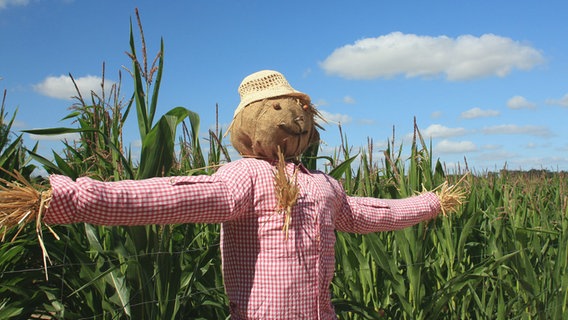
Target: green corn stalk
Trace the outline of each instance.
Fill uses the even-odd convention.
[[[92,92],[88,103],[82,95],[71,76],[77,92],[76,101],[71,111],[64,119],[78,124],[77,128],[64,127],[32,130],[28,130],[24,132],[40,135],[54,135],[74,133],[79,134],[79,140],[73,143],[64,141],[64,155],[60,156],[58,152],[52,151],[54,162],[34,152],[30,152],[31,156],[46,169],[48,173],[63,174],[75,179],[87,171],[94,178],[105,180],[131,179],[134,177],[132,161],[130,155],[125,155],[123,150],[122,131],[131,106],[131,102],[124,108],[119,97],[120,89],[120,83],[111,85],[109,97],[104,97],[106,92],[103,65],[103,78],[101,86],[103,92],[102,97]]]
[[[218,243],[219,227],[194,225],[162,227],[155,226],[135,227],[96,227],[88,225],[73,225],[56,228],[59,233],[63,232],[63,242],[46,240],[53,261],[62,265],[44,289],[39,291],[39,302],[33,305],[33,312],[49,314],[58,318],[108,318],[163,319],[190,318],[223,318],[227,317],[226,300],[221,283]],[[146,94],[152,83],[151,72],[140,68],[143,64],[133,60],[135,84],[134,93],[142,144],[140,165],[136,169],[132,164],[131,157],[123,154],[121,131],[133,102],[129,102],[125,112],[117,100],[107,101],[104,97],[92,96],[92,104],[86,103],[78,92],[79,103],[66,119],[74,119],[80,128],[55,128],[29,131],[36,134],[80,133],[79,145],[66,144],[65,156],[54,153],[54,163],[34,153],[35,159],[44,165],[49,172],[64,174],[74,178],[86,175],[105,180],[144,178],[171,174],[175,161],[174,144],[177,126],[189,117],[193,162],[187,166],[188,159],[180,158],[183,167],[203,166],[204,158],[198,140],[199,116],[181,106],[170,110],[153,125],[163,64],[163,54],[160,52],[156,71],[157,78],[150,96]],[[29,308],[24,308],[4,300],[3,314],[29,314]],[[212,142],[217,154],[211,157],[211,162],[220,158],[219,153],[227,154],[219,139],[219,144]],[[131,28],[131,58],[136,58]],[[187,241],[194,238],[207,239],[207,244]]]
[[[505,169],[500,172],[476,173],[469,178],[470,194],[461,212],[400,231],[360,235],[337,233],[336,254],[336,274],[331,287],[335,307],[341,319],[562,319],[568,310],[568,180],[565,172],[513,172]],[[223,319],[228,317],[227,299],[224,293],[219,258],[219,226],[197,224],[136,227],[97,227],[81,224],[54,228],[63,240],[55,241],[47,235],[44,240],[53,263],[49,268],[50,280],[45,282],[41,264],[41,255],[33,228],[26,228],[14,243],[0,243],[0,319],[30,318],[34,315],[58,318],[137,319]],[[163,68],[163,40],[155,64],[147,68],[144,42],[139,62],[131,26],[130,40],[135,88],[132,100],[123,108],[118,98],[119,86],[109,97],[92,95],[87,103],[79,94],[78,104],[67,118],[76,121],[78,128],[55,128],[32,132],[38,134],[80,133],[81,138],[77,144],[67,143],[64,155],[54,153],[52,161],[30,152],[48,171],[76,177],[86,175],[108,180],[131,179],[177,174],[212,174],[219,163],[230,161],[219,131],[209,133],[209,153],[207,157],[199,144],[199,116],[183,108],[172,108],[154,123]],[[431,190],[446,180],[457,182],[461,173],[445,173],[442,162],[432,160],[432,145],[425,142],[415,122],[414,138],[407,151],[402,146],[395,148],[395,139],[389,140],[381,164],[374,160],[372,145],[354,155],[345,135],[340,130],[342,145],[333,155],[317,155],[317,145],[301,159],[307,167],[316,168],[316,159],[329,161],[329,174],[341,181],[349,195],[395,198],[407,197],[426,189]],[[6,121],[3,102],[1,111],[0,160],[4,169],[29,170],[26,152],[20,148],[21,136],[7,136],[15,116]],[[120,131],[132,106],[136,107],[138,126],[143,143],[139,167],[135,167],[130,154],[125,154]],[[179,153],[173,148],[180,123],[182,128]]]
[[[25,177],[29,178],[36,167],[30,163],[31,159],[26,152],[31,151],[36,151],[38,146],[36,143],[32,150],[27,150],[23,143],[22,135],[15,135],[12,127],[17,114],[17,110],[13,113],[12,117],[8,119],[5,107],[6,99],[6,90],[4,90],[2,101],[0,108],[0,166],[5,170],[9,172],[16,170],[20,172]],[[11,177],[3,171],[0,171],[0,178],[10,181]]]
[[[470,178],[471,190],[468,200],[461,213],[401,231],[359,236],[339,233],[337,237],[337,274],[332,287],[334,302],[342,319],[362,319],[382,317],[394,319],[426,319],[487,318],[560,319],[566,308],[566,234],[566,184],[563,173],[555,173],[546,179],[541,177],[531,185],[523,174],[509,175],[505,170],[502,174],[480,174]],[[429,190],[447,179],[457,181],[459,175],[446,175],[440,162],[433,163],[430,151],[417,131],[407,161],[402,160],[402,148],[396,149],[389,143],[382,172],[370,174],[373,166],[368,163],[369,155],[362,152],[360,165],[347,189],[353,194],[393,198],[410,196],[424,187]],[[368,276],[374,277],[374,289],[369,286]]]

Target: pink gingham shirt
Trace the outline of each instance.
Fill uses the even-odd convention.
[[[52,200],[43,222],[53,224],[65,224],[83,222],[101,225],[130,225],[196,223],[222,223],[221,247],[225,289],[229,298],[232,319],[337,319],[330,300],[329,288],[334,272],[334,230],[362,233],[401,229],[436,216],[441,207],[436,194],[426,193],[406,199],[394,200],[347,196],[338,181],[321,172],[310,172],[300,165],[288,162],[287,169],[291,173],[299,165],[297,179],[300,191],[297,203],[293,208],[288,240],[282,231],[283,216],[276,213],[277,202],[274,191],[274,167],[271,162],[255,159],[242,159],[223,165],[214,175],[165,177],[134,181],[103,182],[81,177],[75,182],[68,177],[57,175],[51,176]]]

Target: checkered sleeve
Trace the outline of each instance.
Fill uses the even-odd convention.
[[[420,195],[403,199],[382,199],[363,197],[353,197],[345,196],[341,198],[341,208],[336,221],[336,228],[340,231],[359,233],[363,233],[397,230],[405,228],[426,220],[432,219],[440,212],[441,208],[438,197],[433,193],[424,193]]]
[[[233,165],[215,175],[164,177],[141,180],[127,180],[115,182],[103,182],[87,178],[80,178],[75,181],[67,177],[56,175],[51,176],[52,199],[43,221],[49,224],[65,224],[83,222],[101,225],[131,225],[193,223],[218,223],[230,220],[242,213],[250,201],[251,181],[245,170],[240,170]]]

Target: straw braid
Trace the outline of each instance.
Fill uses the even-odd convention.
[[[297,167],[290,178],[286,171],[286,162],[284,156],[279,147],[278,148],[278,162],[274,174],[275,186],[275,190],[277,201],[277,213],[284,215],[284,224],[282,229],[285,234],[285,239],[288,239],[289,228],[292,217],[291,218],[292,207],[296,204],[299,192],[299,189],[297,181]]]

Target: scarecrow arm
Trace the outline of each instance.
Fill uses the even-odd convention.
[[[436,194],[429,192],[420,195],[403,199],[382,199],[363,197],[354,197],[344,196],[342,199],[342,209],[336,221],[336,230],[357,233],[367,233],[402,229],[433,218],[437,216],[441,209],[440,201]]]
[[[43,221],[49,224],[65,224],[83,222],[101,225],[135,225],[191,223],[219,223],[234,218],[247,207],[251,198],[248,194],[252,189],[250,180],[244,175],[239,179],[229,179],[220,171],[214,176],[199,176],[154,178],[143,180],[129,180],[114,182],[102,182],[87,178],[80,178],[74,181],[64,176],[54,175],[49,178],[52,188],[52,199]]]

